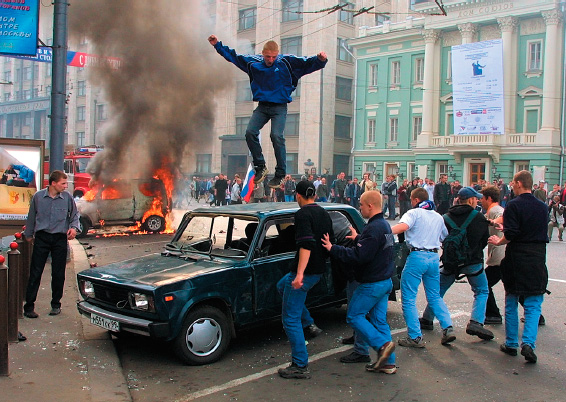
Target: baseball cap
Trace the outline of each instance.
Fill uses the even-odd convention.
[[[296,184],[296,192],[302,196],[308,198],[313,198],[316,192],[316,189],[313,183],[309,181],[305,180],[303,180]]]
[[[483,194],[480,193],[473,188],[474,187],[469,187],[464,187],[458,191],[458,198],[461,199],[466,199],[470,198],[475,197],[479,199],[483,198]]]

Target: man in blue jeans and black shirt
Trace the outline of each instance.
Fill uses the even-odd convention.
[[[327,211],[314,202],[316,190],[312,182],[302,181],[297,184],[296,189],[297,202],[301,208],[295,214],[295,239],[297,247],[297,251],[289,273],[278,282],[277,288],[282,297],[282,322],[292,348],[292,363],[286,368],[278,370],[279,375],[284,378],[309,379],[310,375],[308,368],[308,354],[305,343],[305,332],[312,337],[322,332],[315,324],[305,304],[308,291],[318,283],[326,268],[326,261],[329,255],[320,242],[325,234],[334,242],[334,236],[331,218]]]
[[[286,172],[286,153],[284,131],[287,114],[287,104],[292,101],[291,94],[296,88],[299,80],[302,76],[324,68],[327,62],[327,56],[323,51],[312,57],[299,57],[292,55],[279,55],[279,45],[273,41],[267,41],[264,46],[261,55],[239,55],[232,49],[222,44],[214,34],[207,39],[220,55],[248,74],[254,101],[260,103],[254,111],[247,126],[245,137],[255,165],[255,182],[258,183],[264,180],[268,172],[259,139],[260,129],[271,119],[271,138],[277,163],[275,170],[275,176],[267,184],[272,188],[278,188],[284,179]]]

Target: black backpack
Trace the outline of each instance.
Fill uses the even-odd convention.
[[[460,228],[446,213],[443,217],[446,223],[450,227],[448,236],[444,240],[442,244],[443,251],[441,259],[445,273],[457,275],[458,276],[460,269],[468,264],[470,249],[467,238],[467,228],[472,221],[479,212],[476,210],[472,210]]]

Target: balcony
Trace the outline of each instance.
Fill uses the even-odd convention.
[[[537,145],[537,134],[531,133],[517,133],[519,134],[495,135],[461,135],[435,136],[431,138],[430,147],[436,148],[441,147],[445,147],[450,148],[476,146],[480,147],[487,146],[530,146]]]

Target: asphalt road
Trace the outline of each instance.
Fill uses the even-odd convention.
[[[472,301],[472,293],[467,282],[457,283],[448,291],[445,299],[454,318],[457,340],[449,347],[440,346],[440,329],[436,321],[434,332],[425,332],[426,349],[409,349],[397,347],[397,374],[392,376],[365,372],[363,364],[341,364],[338,359],[341,355],[349,353],[349,348],[340,344],[341,339],[352,334],[345,322],[345,307],[322,310],[313,314],[315,321],[325,332],[308,343],[312,380],[283,380],[276,374],[277,368],[289,364],[290,348],[280,323],[276,322],[267,327],[239,334],[222,360],[212,365],[195,367],[185,365],[177,359],[167,344],[140,337],[131,337],[114,340],[134,401],[186,401],[191,400],[214,401],[317,401],[321,399],[336,401],[390,400],[395,401],[550,401],[565,400],[564,389],[566,382],[566,317],[564,312],[566,287],[566,244],[555,240],[548,245],[549,290],[553,293],[546,297],[543,309],[547,325],[540,328],[536,352],[540,361],[536,365],[526,364],[522,356],[510,357],[500,352],[498,347],[504,340],[503,325],[489,327],[497,337],[491,342],[464,334]],[[172,235],[147,235],[103,238],[91,235],[82,241],[90,257],[98,266],[147,253],[158,252]],[[400,302],[389,302],[388,318],[395,339],[406,335]],[[497,284],[494,291],[500,308],[504,308],[502,284]],[[420,297],[418,307],[424,309],[424,299]]]

